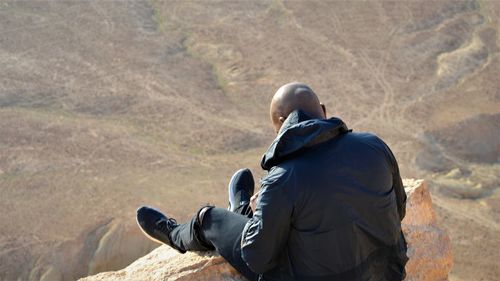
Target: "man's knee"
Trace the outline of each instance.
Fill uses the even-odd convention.
[[[196,213],[196,216],[194,221],[193,230],[195,238],[200,245],[208,250],[211,250],[216,249],[215,248],[212,242],[208,239],[204,233],[205,231],[203,227],[204,223],[206,226],[207,217],[211,216],[210,215],[210,212],[216,207],[208,205],[203,207]]]

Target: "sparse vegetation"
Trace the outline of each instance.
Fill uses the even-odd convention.
[[[194,50],[193,45],[193,35],[189,33],[188,33],[184,35],[181,41],[181,43],[185,52],[189,57],[199,60],[203,60],[203,58]]]
[[[281,25],[287,22],[287,19],[290,15],[290,11],[286,9],[283,2],[280,0],[271,0],[267,12],[268,13]]]
[[[0,11],[7,10],[9,8],[9,4],[7,2],[1,1],[0,2]]]
[[[228,82],[224,75],[220,69],[217,65],[213,64],[212,67],[212,72],[215,78],[217,85],[222,91],[222,92],[227,93],[228,91]]]
[[[153,12],[153,18],[156,24],[156,29],[161,32],[163,32],[165,28],[165,25],[166,19],[163,13],[162,12],[159,2],[155,0],[151,0],[151,5]]]
[[[206,57],[205,57],[195,50],[194,44],[195,44],[194,40],[192,36],[188,34],[189,35],[185,35],[184,39],[181,41],[186,54],[190,57],[200,61],[205,64],[207,64],[210,68],[215,81],[218,87],[224,94],[228,94],[228,82],[224,74],[219,66]]]

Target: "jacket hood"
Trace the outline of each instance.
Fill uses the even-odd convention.
[[[294,110],[287,118],[283,124],[277,136],[264,155],[261,162],[261,167],[266,170],[270,169],[274,166],[287,159],[292,157],[307,148],[327,141],[347,132],[351,131],[341,119],[333,117],[329,119],[314,119],[301,110]]]

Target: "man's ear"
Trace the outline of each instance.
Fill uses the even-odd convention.
[[[325,116],[327,116],[326,112],[326,108],[324,104],[322,103],[319,104],[321,105],[324,115],[325,120],[327,117]]]
[[[282,126],[285,121],[285,118],[281,116],[280,116],[277,123],[273,123],[273,124],[275,128],[276,134],[278,134]],[[278,126],[279,123],[279,128]]]

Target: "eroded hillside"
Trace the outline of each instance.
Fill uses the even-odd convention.
[[[133,219],[135,208],[142,204],[154,205],[181,219],[186,219],[201,204],[209,202],[225,206],[227,180],[233,171],[247,165],[260,177],[259,157],[273,137],[267,114],[269,98],[281,84],[296,80],[310,84],[326,105],[330,115],[341,117],[354,130],[375,132],[386,140],[396,154],[404,177],[420,176],[430,180],[439,218],[450,233],[454,246],[456,266],[452,272],[454,280],[491,279],[499,273],[496,266],[499,225],[499,139],[498,129],[500,109],[498,39],[500,4],[496,1],[373,1],[365,2],[321,1],[275,1],[24,1],[20,2],[0,1],[0,197],[0,280],[58,278],[68,280],[105,270],[122,268],[155,246],[138,234]]]

